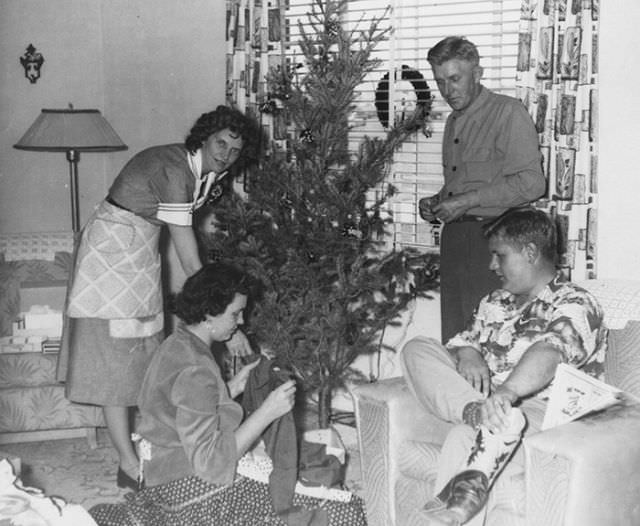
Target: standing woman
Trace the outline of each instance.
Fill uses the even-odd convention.
[[[130,438],[130,408],[136,404],[140,386],[152,354],[164,339],[163,324],[164,319],[159,239],[162,226],[166,224],[185,275],[190,276],[202,267],[192,223],[192,212],[205,203],[211,192],[220,190],[220,182],[232,166],[237,167],[257,158],[258,132],[255,123],[239,111],[219,105],[214,111],[201,115],[191,130],[184,144],[174,144],[151,147],[135,155],[124,167],[84,228],[78,249],[67,309],[69,355],[66,376],[66,395],[71,401],[102,406],[107,427],[119,456],[118,487],[135,487],[139,462]],[[240,331],[228,344],[233,353],[247,352],[248,341]]]

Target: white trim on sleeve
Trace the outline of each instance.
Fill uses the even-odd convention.
[[[156,217],[157,219],[166,223],[183,226],[191,226],[193,217],[193,203],[159,203],[156,213]]]

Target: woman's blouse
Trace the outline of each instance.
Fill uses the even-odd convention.
[[[189,152],[179,143],[148,148],[135,155],[124,167],[109,190],[110,197],[120,206],[156,224],[165,223],[188,226],[192,224],[192,215],[197,198],[194,194],[201,179],[206,179],[208,175],[195,177]]]
[[[234,481],[238,455],[235,433],[242,419],[243,413],[241,406],[231,399],[225,382],[208,346],[181,323],[174,333],[165,340],[153,357],[144,379],[138,401],[141,419],[137,432],[151,444],[151,461],[145,462],[144,474],[147,485],[157,485],[195,474],[209,483],[227,485]]]

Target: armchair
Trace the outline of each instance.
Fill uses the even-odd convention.
[[[13,325],[21,311],[33,304],[50,306],[61,312],[65,300],[67,284],[71,267],[74,239],[72,232],[40,232],[32,233],[0,234],[0,444],[86,436],[91,447],[96,446],[96,428],[104,425],[101,408],[94,406],[73,403],[65,398],[65,386],[56,379],[58,353],[43,353],[42,345],[23,341],[18,343],[13,341]]]
[[[640,404],[614,409],[530,436],[523,441],[526,463],[525,480],[509,481],[525,488],[524,501],[514,504],[510,495],[497,495],[497,505],[489,516],[490,525],[565,526],[623,526],[640,523]],[[434,495],[437,460],[442,442],[451,425],[430,414],[415,401],[402,377],[397,377],[352,387],[369,526],[410,526],[412,513]],[[640,282],[617,280],[588,280],[580,284],[596,296],[605,310],[605,322],[610,329],[605,370],[606,382],[640,397],[640,293]]]

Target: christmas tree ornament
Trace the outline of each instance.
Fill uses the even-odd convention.
[[[433,129],[429,122],[430,121],[425,120],[422,125],[421,130],[422,134],[427,138],[431,138],[433,134]]]
[[[214,204],[221,197],[223,193],[223,186],[219,183],[215,183],[211,188],[208,196],[205,202],[206,206]]]
[[[314,142],[314,137],[313,133],[310,128],[309,130],[308,128],[301,132],[300,137],[301,141],[306,144],[313,144]]]
[[[271,114],[275,112],[277,108],[276,102],[272,99],[268,99],[268,100],[262,103],[259,107],[259,111],[262,113],[267,114]]]
[[[363,231],[359,230],[355,223],[348,222],[344,224],[341,232],[344,237],[349,237],[359,239],[363,239]]]
[[[334,37],[338,36],[341,27],[338,19],[337,15],[332,15],[332,17],[326,22],[325,29],[326,32],[329,36]]]

